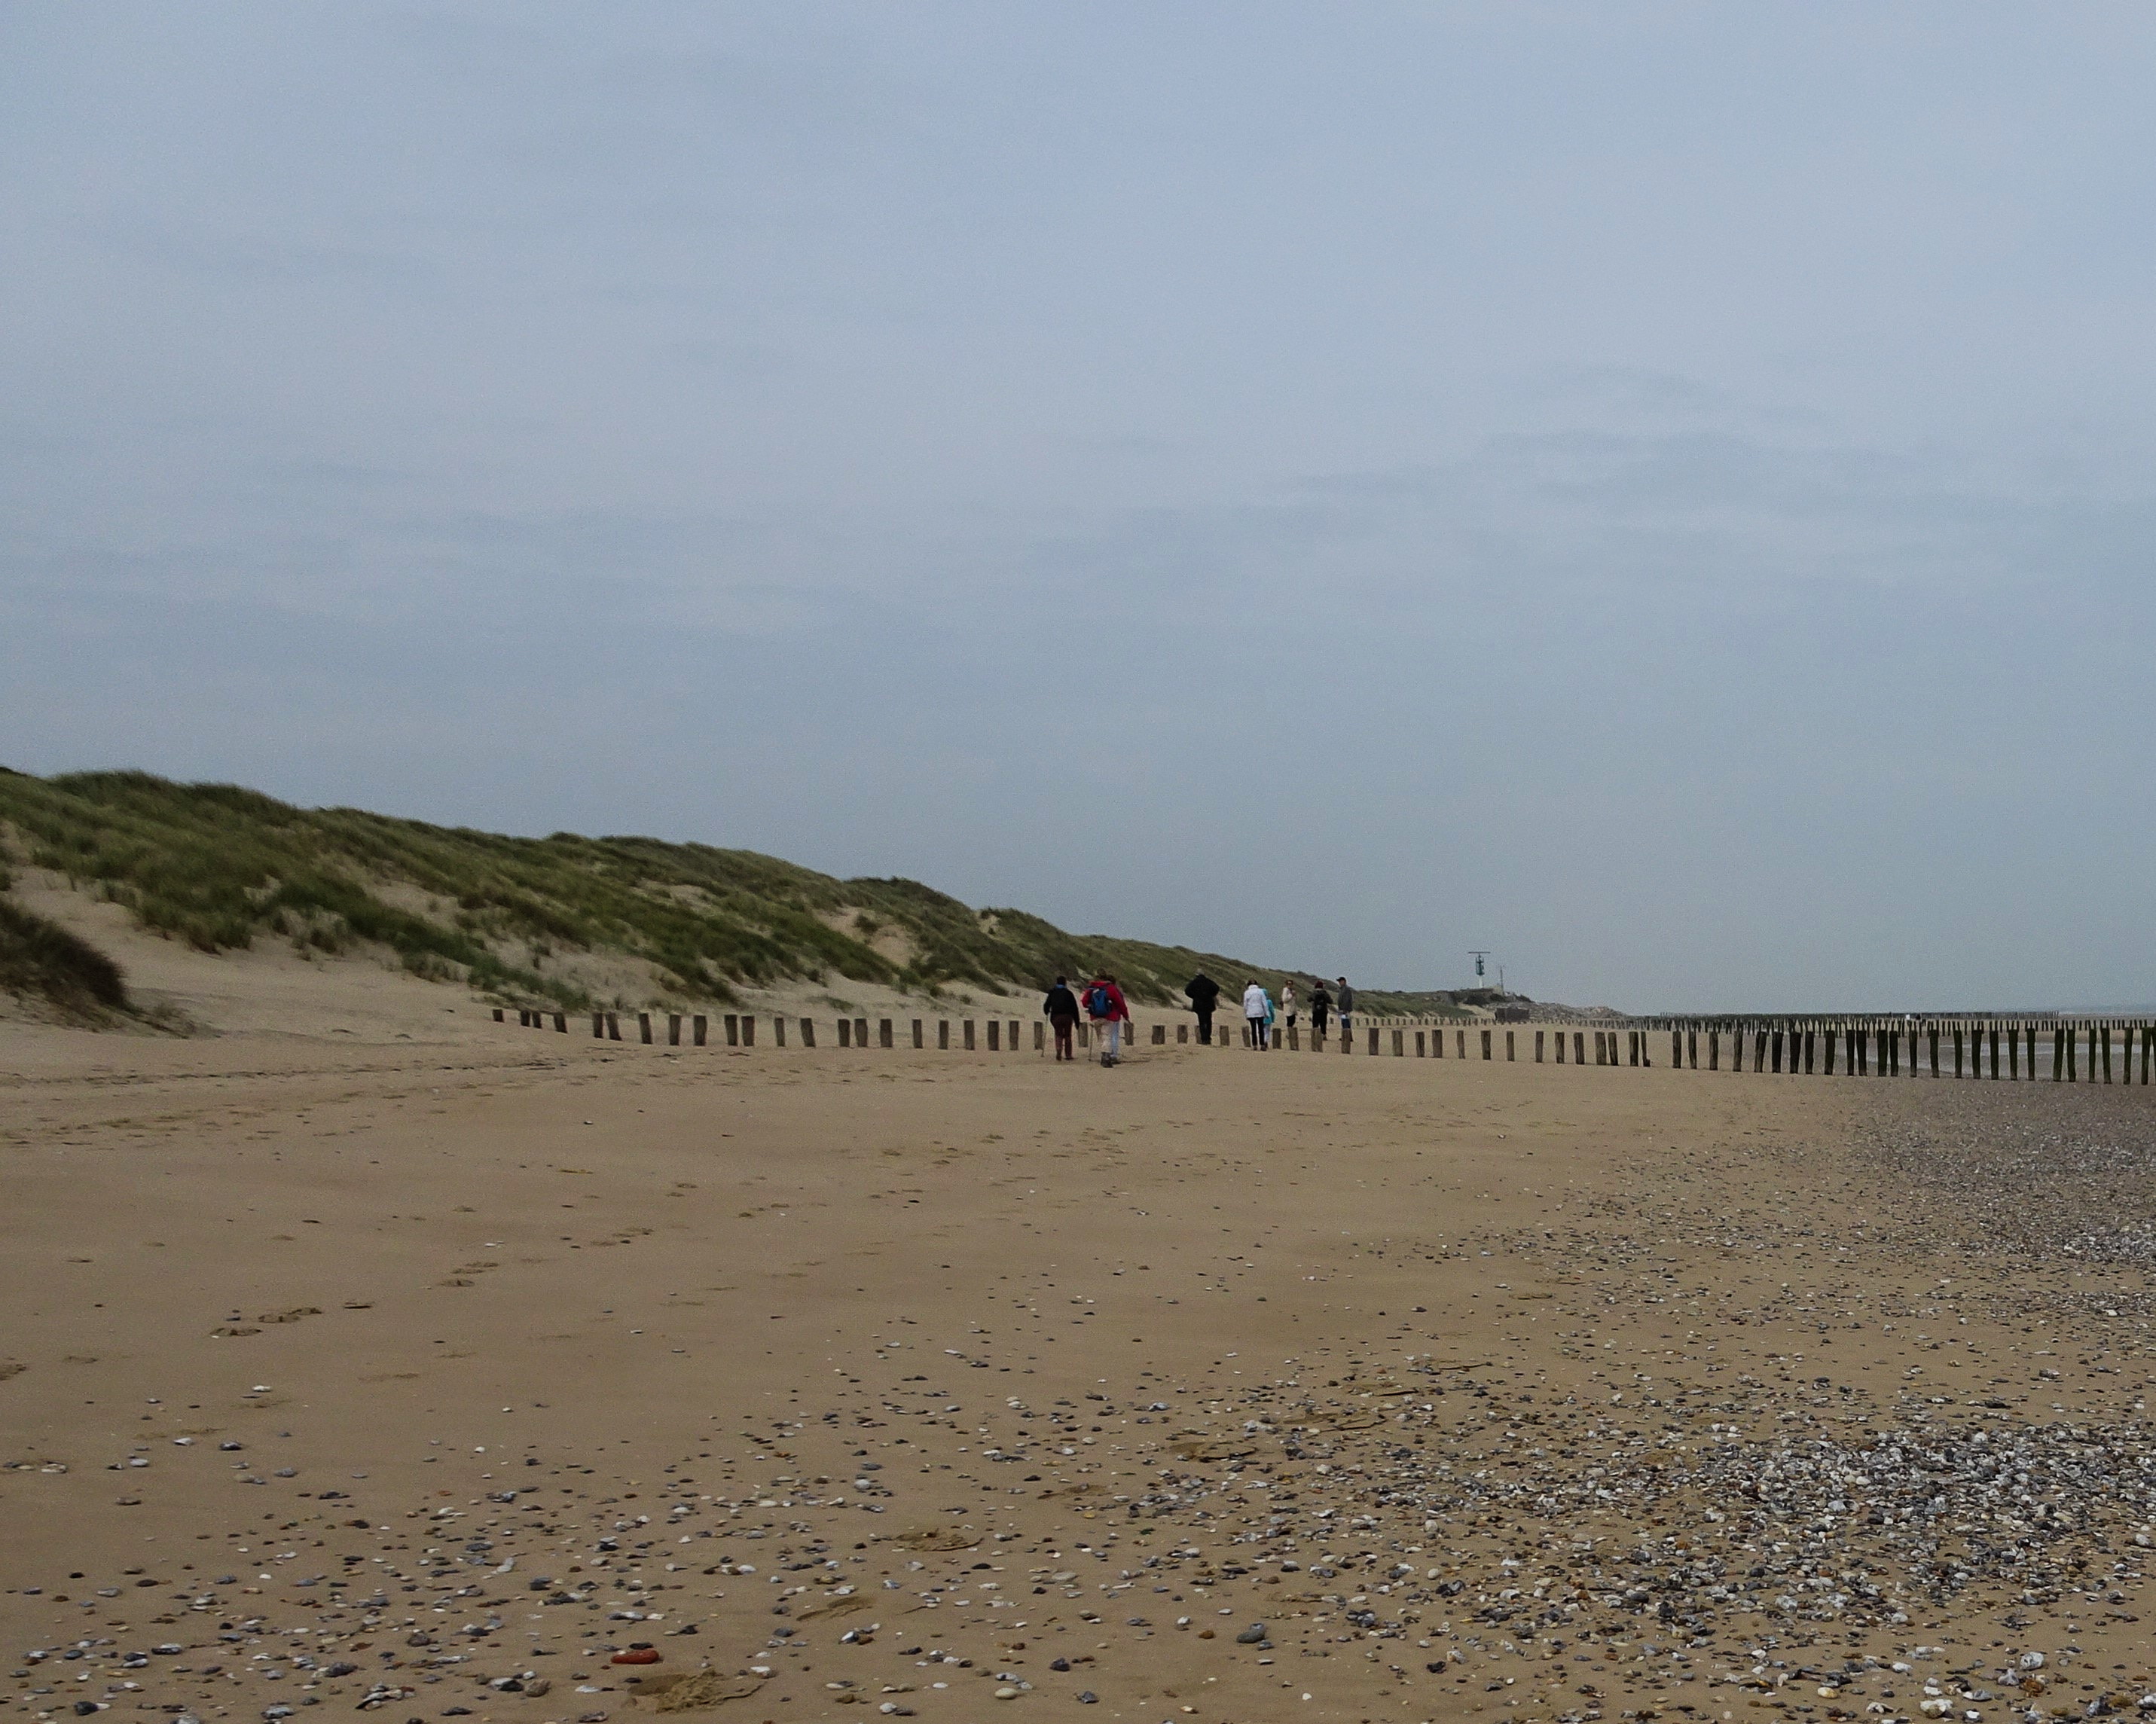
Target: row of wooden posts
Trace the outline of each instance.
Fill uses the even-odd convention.
[[[1366,1026],[1366,1054],[1378,1057],[1387,1034],[1393,1056],[1406,1057],[1411,1035],[1413,1056],[1445,1058],[1448,1028],[1455,1058],[1471,1059],[1471,1035],[1481,1060],[1517,1060],[1527,1030],[1514,1027],[1440,1026],[1413,1029],[1389,1024]],[[1553,1052],[1553,1063],[1567,1064],[1569,1034],[1571,1063],[1601,1065],[1651,1065],[1645,1031],[1627,1030],[1621,1059],[1618,1030],[1532,1029],[1532,1060],[1541,1064]],[[955,1043],[953,1020],[935,1019],[934,1046],[974,1050],[983,1045],[990,1052],[1022,1049],[1023,1021],[958,1019]],[[713,1020],[706,1015],[636,1012],[633,1015],[635,1039],[643,1044],[684,1045],[709,1045]],[[1355,1038],[1280,1025],[1269,1040],[1270,1051],[1355,1052]],[[875,1020],[873,1044],[869,1018],[836,1019],[838,1047],[897,1046],[897,1022],[888,1018]],[[803,1048],[818,1046],[818,1020],[773,1014],[767,1019],[771,1045],[786,1047],[791,1029]],[[727,1013],[717,1020],[724,1046],[757,1046],[759,1019],[755,1015]],[[520,1025],[568,1033],[568,1013],[525,1008],[516,1012]],[[622,1041],[621,1013],[598,1011],[588,1014],[593,1038]],[[1220,1047],[1234,1046],[1238,1028],[1244,1047],[1254,1045],[1247,1024],[1231,1029],[1224,1021],[1214,1026],[1213,1042]],[[928,1020],[910,1020],[911,1047],[928,1047]],[[1173,1025],[1174,1044],[1202,1044],[1193,1024]],[[1037,1019],[1032,1023],[1032,1050],[1046,1051],[1048,1025]],[[1170,1025],[1158,1022],[1149,1025],[1151,1045],[1167,1045]],[[1081,1021],[1075,1032],[1079,1046],[1091,1046],[1092,1027]],[[1125,1036],[1135,1044],[1137,1026],[1127,1024]],[[506,1008],[495,1008],[495,1021],[506,1022]]]
[[[1836,1075],[1838,1057],[1844,1075],[1889,1076],[1908,1075],[2035,1081],[2041,1075],[2039,1048],[2047,1043],[2051,1081],[2072,1082],[2133,1083],[2138,1049],[2140,1084],[2148,1085],[2156,1060],[2156,1023],[2139,1018],[2051,1019],[1902,1018],[1835,1019],[1664,1021],[1657,1027],[1671,1035],[1671,1064],[1698,1069],[1703,1048],[1708,1070],[1721,1067],[1723,1036],[1728,1037],[1731,1069],[1757,1072]]]
[[[1531,1034],[1533,1061],[1599,1065],[1651,1066],[1651,1036],[1670,1034],[1670,1063],[1675,1068],[1798,1075],[1910,1076],[2035,1080],[2040,1076],[2040,1047],[2048,1044],[2051,1080],[2133,1083],[2150,1084],[2156,1063],[2156,1022],[2144,1019],[2032,1020],[1860,1018],[1803,1020],[1659,1020],[1653,1029],[1594,1029],[1387,1024],[1365,1026],[1364,1049],[1377,1057],[1387,1036],[1394,1056],[1437,1057],[1446,1057],[1448,1034],[1456,1058],[1517,1060]],[[993,1052],[1021,1050],[1023,1022],[991,1018],[953,1020],[935,1019],[934,1046],[979,1049]],[[1280,1026],[1270,1039],[1272,1050],[1354,1053],[1356,1038]],[[707,1045],[713,1021],[705,1014],[665,1013],[663,1032],[667,1045]],[[790,1027],[802,1047],[817,1047],[818,1021],[773,1014],[767,1020],[772,1045],[788,1046]],[[725,1046],[757,1046],[759,1019],[752,1014],[726,1013],[717,1020]],[[870,1047],[870,1018],[836,1019],[838,1047]],[[568,1014],[520,1008],[520,1024],[567,1033]],[[595,1011],[588,1016],[593,1038],[623,1040],[620,1013]],[[1221,1023],[1213,1031],[1218,1046],[1253,1045],[1250,1029]],[[654,1044],[662,1030],[655,1013],[633,1013],[637,1040]],[[896,1020],[875,1019],[874,1045],[888,1049],[898,1044]],[[928,1020],[910,1020],[911,1047],[928,1046]],[[1048,1026],[1035,1019],[1029,1040],[1034,1052],[1045,1052]],[[1173,1040],[1182,1045],[1197,1039],[1195,1025],[1178,1022]],[[1149,1025],[1152,1046],[1168,1042],[1168,1024]],[[1090,1045],[1089,1025],[1077,1029],[1079,1045]]]

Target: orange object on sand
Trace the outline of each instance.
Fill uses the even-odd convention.
[[[613,1654],[610,1662],[614,1665],[651,1665],[661,1661],[661,1654],[648,1645],[633,1645],[630,1649]]]

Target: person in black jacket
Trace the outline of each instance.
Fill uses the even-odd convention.
[[[1314,1047],[1322,1047],[1327,1029],[1329,1016],[1333,1004],[1332,998],[1321,979],[1317,983],[1310,1001]]]
[[[1043,1011],[1050,1019],[1055,1035],[1056,1060],[1075,1060],[1073,1041],[1075,1029],[1080,1016],[1079,1002],[1063,976],[1059,976],[1045,998]]]
[[[1192,1002],[1198,1022],[1198,1033],[1200,1042],[1210,1044],[1213,1034],[1213,1017],[1220,992],[1219,986],[1200,971],[1183,990]]]

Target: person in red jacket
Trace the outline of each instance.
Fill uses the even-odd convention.
[[[1102,971],[1086,987],[1083,999],[1092,1031],[1101,1047],[1101,1064],[1109,1067],[1119,1062],[1122,1024],[1129,1020],[1130,1015],[1125,998],[1112,977]]]

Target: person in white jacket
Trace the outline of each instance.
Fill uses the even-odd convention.
[[[1251,979],[1246,985],[1243,1000],[1245,1016],[1250,1026],[1250,1044],[1254,1049],[1263,1049],[1268,1046],[1268,1029],[1271,1009],[1265,991],[1260,984]]]

